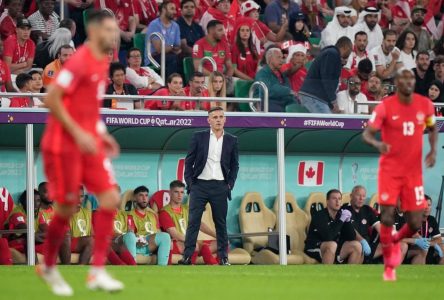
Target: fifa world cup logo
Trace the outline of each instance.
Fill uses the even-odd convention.
[[[146,230],[148,234],[153,234],[155,233],[153,229],[153,227],[151,223],[152,222],[145,222],[145,226],[144,224],[145,230]]]
[[[87,236],[87,225],[85,220],[83,219],[79,219],[78,221],[77,219],[77,224],[79,231],[80,229],[81,235],[83,237]]]
[[[186,220],[183,218],[182,218],[178,220],[179,224],[179,225],[182,233],[185,234],[186,234]]]
[[[356,185],[358,182],[358,170],[359,166],[358,163],[354,162],[351,167],[352,169],[352,175],[353,185]]]
[[[116,220],[114,222],[114,228],[117,233],[122,234],[123,234],[122,229],[122,223],[120,221]]]

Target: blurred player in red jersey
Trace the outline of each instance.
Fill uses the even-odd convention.
[[[7,222],[8,218],[14,207],[14,203],[12,198],[9,192],[6,188],[0,187],[0,230],[8,229],[3,226]],[[2,237],[0,233],[0,265],[12,265],[12,257],[9,248],[7,239]]]
[[[49,225],[44,247],[45,257],[44,264],[37,267],[37,273],[50,287],[56,295],[69,296],[73,294],[71,287],[65,282],[55,266],[59,248],[69,227],[69,221],[79,200],[78,191],[80,184],[84,184],[86,188],[97,196],[100,206],[96,213],[94,227],[94,243],[92,267],[87,278],[87,288],[94,290],[101,289],[109,292],[123,290],[123,284],[113,278],[105,271],[104,266],[113,233],[113,222],[116,206],[119,200],[119,195],[113,173],[110,158],[119,155],[119,145],[107,132],[99,113],[108,75],[109,62],[107,55],[115,46],[118,28],[114,17],[108,11],[90,11],[87,31],[89,39],[87,43],[79,49],[64,66],[50,86],[45,104],[50,110],[50,114],[42,141],[42,151],[46,176],[48,180],[49,198],[56,202],[54,216]]]
[[[418,94],[414,94],[415,82],[415,74],[409,69],[401,69],[394,80],[398,91],[392,96],[388,97],[380,104],[375,109],[367,127],[363,134],[364,141],[376,148],[381,154],[378,175],[378,198],[381,212],[380,219],[381,223],[380,236],[385,267],[383,277],[385,281],[396,281],[396,275],[395,268],[401,264],[401,254],[400,241],[404,238],[410,238],[421,228],[423,212],[426,206],[422,175],[422,154],[424,129],[428,128],[429,134],[430,151],[425,158],[425,166],[430,167],[434,166],[436,159],[436,147],[438,134],[435,122],[433,103],[429,99]],[[399,198],[402,210],[406,219],[406,223],[397,233],[394,229],[395,215],[395,210]],[[382,141],[377,140],[375,136],[380,129]]]

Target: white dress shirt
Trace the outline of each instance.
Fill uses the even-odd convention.
[[[349,94],[348,90],[340,91],[337,95],[337,103],[340,111],[345,114],[356,114],[354,110],[355,110],[356,103],[362,102],[366,102],[367,101],[367,97],[362,93],[361,92],[357,95],[356,96],[354,101]],[[369,113],[368,106],[364,105],[360,105],[358,106],[357,107],[357,114],[367,114]]]
[[[198,179],[205,180],[224,180],[224,178],[221,166],[221,161],[222,149],[224,134],[218,139],[212,130],[210,130],[210,134],[208,154],[207,161],[204,168],[202,172],[198,177]]]

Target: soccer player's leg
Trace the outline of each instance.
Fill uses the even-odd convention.
[[[323,264],[334,264],[335,262],[337,249],[338,245],[335,241],[329,241],[327,242],[322,242],[320,246],[320,254],[322,261]]]
[[[158,232],[155,234],[153,234],[146,237],[147,240],[150,253],[154,253],[157,249],[157,264],[161,266],[165,266],[168,265],[170,251],[171,249],[171,239],[169,234],[164,232]]]
[[[218,262],[214,256],[213,254],[217,252],[217,241],[213,240],[214,241],[203,241],[200,245],[200,251],[199,253],[202,257],[206,265],[214,265],[218,264]]]
[[[73,243],[75,241],[74,245],[71,246],[72,252],[80,254],[79,255],[79,265],[88,265],[90,261],[92,253],[93,243],[92,237],[90,236],[86,236],[84,237],[80,237],[72,240]]]
[[[412,265],[422,265],[426,264],[426,261],[428,250],[424,250],[420,249],[417,247],[413,247],[407,251],[407,259],[410,259]]]
[[[71,296],[73,292],[70,286],[64,280],[56,268],[56,264],[57,256],[64,241],[69,227],[69,220],[75,211],[75,206],[78,200],[78,188],[81,182],[81,154],[75,151],[68,153],[56,154],[43,151],[43,155],[45,171],[48,182],[49,197],[57,203],[55,207],[54,217],[48,227],[45,240],[43,245],[44,251],[44,263],[36,267],[37,273],[50,287],[54,294],[64,296]]]
[[[93,229],[94,233],[93,259],[92,264],[87,280],[87,287],[92,290],[102,290],[112,292],[122,290],[124,286],[121,282],[113,278],[105,271],[104,267],[113,234],[113,224],[115,213],[115,208],[120,201],[120,197],[114,177],[111,162],[106,156],[103,149],[96,154],[90,155],[84,155],[82,160],[83,170],[82,177],[87,190],[95,194],[99,202],[99,207],[96,213]]]
[[[355,240],[353,241],[346,241],[343,243],[341,248],[339,252],[338,259],[339,262],[347,260],[348,265],[349,264],[362,264],[363,262],[364,257],[361,243]]]

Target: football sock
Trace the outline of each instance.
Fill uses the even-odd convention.
[[[12,262],[12,257],[11,252],[9,248],[7,239],[5,238],[0,238],[0,265],[12,265],[13,261]]]
[[[123,250],[120,254],[120,257],[123,262],[127,265],[136,265],[136,262],[134,258],[131,253],[127,250]]]
[[[114,250],[110,250],[107,257],[110,264],[115,265],[126,265],[120,258]]]
[[[393,230],[393,226],[387,226],[383,224],[381,224],[380,233],[380,240],[382,248],[382,251],[384,263],[387,267],[387,263],[390,257],[392,252],[393,242],[393,238],[392,234]]]
[[[163,266],[164,266],[168,265],[170,253],[171,243],[171,239],[169,234],[164,232],[157,232],[155,236],[155,242],[158,247],[157,252],[157,264]]]
[[[115,214],[115,210],[111,210],[102,208],[98,208],[96,215],[96,221],[94,224],[94,237],[93,260],[92,265],[96,267],[102,267],[105,263],[111,240],[113,233],[113,222]]]
[[[218,264],[217,260],[213,257],[210,247],[207,245],[205,244],[201,246],[200,255],[202,256],[205,263],[205,264],[209,265],[213,265]]]
[[[412,230],[411,229],[408,224],[404,224],[402,227],[393,237],[394,242],[398,242],[405,238],[409,238],[413,236],[416,232]]]
[[[127,233],[123,235],[123,241],[128,251],[132,256],[135,261],[137,253],[136,251],[137,247],[136,246],[137,240],[136,235],[132,232],[127,232]]]
[[[196,261],[198,256],[198,252],[196,250],[191,257],[191,260],[192,264],[196,264]]]
[[[55,214],[49,225],[44,243],[44,262],[47,267],[51,267],[55,266],[60,247],[63,242],[65,238],[66,233],[69,228],[69,218],[64,218],[56,214]]]

